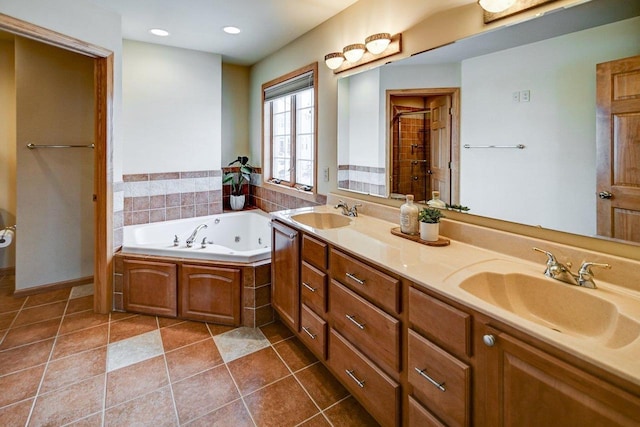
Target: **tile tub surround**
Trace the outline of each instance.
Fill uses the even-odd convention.
[[[123,175],[122,190],[123,194],[122,205],[122,221],[123,225],[139,224],[210,215],[222,212],[222,170],[217,170],[202,171],[177,172]],[[119,202],[117,195],[114,190],[114,229],[118,221],[117,206]]]
[[[310,352],[281,323],[272,323],[258,329],[237,328],[120,313],[94,314],[91,309],[91,295],[70,289],[16,299],[11,296],[13,276],[0,278],[0,390],[0,425],[122,425],[204,426],[215,425],[252,426],[336,425],[353,426],[376,426],[375,422]],[[52,305],[63,305],[62,311],[50,309]]]
[[[251,194],[250,197],[252,205],[266,212],[271,212],[288,209],[294,209],[304,207],[320,206],[326,204],[327,196],[315,193],[313,201],[302,197],[296,197],[293,189],[287,192],[279,191],[270,187],[265,186],[251,185],[250,190]]]
[[[271,264],[268,262],[254,265],[233,265],[232,268],[241,268],[242,274],[242,324],[247,327],[258,327],[273,322],[274,319],[273,310],[271,306]],[[121,312],[124,312],[123,299],[123,290],[124,280],[123,275],[124,267],[122,254],[117,254],[114,258],[114,279],[113,310]],[[177,261],[175,259],[141,255],[127,254],[127,258],[136,258],[141,260],[166,262]],[[224,266],[217,263],[216,266]]]
[[[338,165],[338,176],[339,188],[344,188],[352,190],[356,192],[375,195],[386,195],[386,179],[385,168],[353,165]]]

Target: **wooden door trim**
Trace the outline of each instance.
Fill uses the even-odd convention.
[[[112,51],[4,14],[0,14],[0,30],[42,42],[47,44],[94,58],[95,127],[94,172],[94,190],[96,197],[94,209],[94,311],[98,313],[109,313],[112,308],[113,280],[112,269],[113,247],[112,242],[113,228],[112,161],[113,129],[114,55]]]
[[[460,190],[460,177],[459,173],[460,157],[460,87],[450,87],[448,88],[432,88],[400,89],[386,90],[386,118],[387,122],[386,129],[387,134],[386,139],[387,170],[391,173],[392,164],[390,139],[393,131],[393,113],[391,103],[391,96],[434,96],[447,95],[451,96],[451,128],[450,132],[451,144],[451,200],[453,204],[459,204]]]

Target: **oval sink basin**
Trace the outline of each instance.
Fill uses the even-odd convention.
[[[549,279],[541,275],[540,277],[527,274],[512,273],[480,272],[466,278],[458,284],[461,289],[493,305],[509,311],[518,316],[561,333],[599,340],[605,347],[620,348],[637,339],[640,334],[640,324],[628,317],[619,313],[616,305],[597,296],[598,290],[586,290]]]
[[[330,213],[314,212],[304,213],[291,216],[291,219],[301,224],[317,229],[329,229],[343,227],[348,225],[352,222],[349,217],[342,215]]]

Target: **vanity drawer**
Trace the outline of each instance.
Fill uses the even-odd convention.
[[[347,388],[363,405],[371,415],[375,418],[384,426],[399,426],[400,385],[394,381],[378,368],[336,331],[331,328],[329,340],[329,365],[337,377]]]
[[[303,303],[314,309],[314,311],[320,315],[324,315],[326,312],[326,297],[327,275],[304,261],[303,260],[301,268],[301,298]]]
[[[301,305],[301,325],[300,338],[303,343],[314,352],[315,355],[323,360],[326,360],[326,339],[327,323],[304,304]]]
[[[408,381],[413,387],[413,396],[449,425],[469,426],[470,386],[471,368],[410,329],[408,333]]]
[[[412,396],[408,396],[408,427],[447,427],[443,424],[432,414],[417,401],[412,397]]]
[[[459,356],[471,356],[470,334],[471,322],[471,316],[414,288],[409,287],[409,319],[411,326],[433,340],[444,348]]]
[[[327,269],[327,263],[328,245],[305,234],[302,239],[302,259],[321,269]]]
[[[391,373],[400,371],[400,330],[401,322],[389,315],[347,288],[332,280],[330,284],[329,297],[330,313],[332,320],[332,326],[370,358]]]
[[[372,300],[385,309],[392,313],[400,314],[400,284],[399,280],[377,270],[343,253],[332,248],[330,252],[330,268],[332,277],[364,296]]]

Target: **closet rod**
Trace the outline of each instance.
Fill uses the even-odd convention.
[[[95,144],[83,145],[37,145],[32,143],[28,143],[26,146],[30,149],[43,148],[91,148],[91,149],[95,148]]]
[[[474,148],[507,148],[522,149],[526,148],[524,144],[512,145],[511,146],[507,145],[480,145],[472,146],[466,143],[463,147],[467,149]]]

